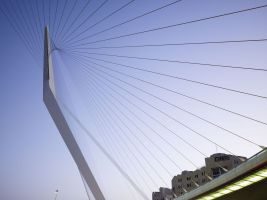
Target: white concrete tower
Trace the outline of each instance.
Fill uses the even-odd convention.
[[[48,28],[46,26],[44,36],[44,56],[43,89],[43,99],[46,106],[65,143],[69,150],[76,164],[86,183],[90,189],[93,195],[96,200],[105,200],[105,199],[92,173],[88,164],[85,159],[79,146],[75,139],[75,138],[60,108],[56,99],[56,89],[54,83],[53,68],[51,54],[51,50],[49,34]]]

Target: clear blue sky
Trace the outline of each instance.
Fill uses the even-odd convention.
[[[0,89],[1,93],[0,108],[0,199],[41,200],[53,199],[56,187],[60,190],[58,200],[82,200],[87,198],[79,172],[42,101],[42,49],[35,46],[37,63],[29,53],[2,13],[0,11],[0,42],[1,76]],[[118,131],[113,135],[109,114],[113,116],[113,125],[120,122],[115,116],[115,112],[166,166],[173,176],[181,171],[155,148],[146,139],[112,104],[107,105],[112,102],[121,109],[157,144],[183,169],[193,170],[192,165],[184,160],[150,130],[145,127],[108,94],[119,96],[104,85],[105,81],[96,78],[97,76],[82,70],[82,65],[77,64],[68,54],[53,52],[59,98],[67,104],[84,124],[111,154],[113,149],[120,151],[122,157],[113,156],[120,163],[127,162],[121,165],[145,192],[150,198],[151,190],[156,190],[164,184],[145,161],[141,159],[145,167],[156,182],[156,187],[140,167],[135,168],[132,163],[137,162],[126,151],[127,146],[138,156],[134,144],[158,171],[170,187],[171,178],[161,166],[154,160],[122,124],[124,132],[132,141],[134,146]],[[86,46],[91,47],[191,42],[234,40],[267,38],[267,7],[259,10],[208,21],[105,42]],[[87,50],[87,52],[157,58],[249,67],[267,68],[267,41],[255,43],[166,47],[157,47]],[[182,64],[109,57],[92,55],[92,57],[182,77],[267,96],[267,72],[246,71],[231,69],[223,69]],[[246,0],[231,1],[207,0],[201,1],[187,0],[163,10],[98,36],[88,42],[162,26],[201,18],[267,4],[267,1],[259,0],[252,1]],[[111,68],[158,84],[163,86],[266,122],[267,106],[266,100],[214,89],[120,67],[102,62],[96,62]],[[267,146],[266,126],[228,114],[126,77],[107,71],[107,72],[154,94],[181,107],[199,115],[260,144]],[[133,190],[114,167],[72,119],[68,118],[92,169],[107,199],[139,199]],[[118,84],[197,130],[234,153],[248,157],[256,153],[259,149],[201,121],[115,80]],[[208,155],[218,151],[226,152],[195,135],[131,96],[110,85],[117,91],[157,118],[174,131]],[[145,1],[137,0],[122,11],[92,29],[90,34],[173,1],[156,0]],[[204,163],[204,158],[136,109],[125,101],[121,100],[143,120],[149,124],[164,137],[192,159],[200,168]],[[108,2],[85,26],[92,24],[127,2],[120,0]],[[99,1],[92,1],[91,7],[82,15],[77,24],[90,12],[99,5]],[[61,48],[66,50],[71,46],[61,41],[60,38],[54,42]],[[86,1],[79,1],[78,7],[70,18],[78,14]],[[114,139],[106,142],[100,138],[108,133]],[[150,184],[148,188],[137,174],[142,174],[144,179]],[[34,1],[25,1],[29,7]],[[52,8],[55,9],[56,1],[52,1]],[[65,1],[59,1],[60,9]],[[102,108],[105,114],[98,112]],[[4,1],[0,0],[1,8]],[[99,125],[99,119],[104,121]],[[98,69],[102,69],[94,65]]]

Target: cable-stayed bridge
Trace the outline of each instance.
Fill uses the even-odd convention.
[[[244,1],[231,3],[207,1],[201,4],[195,1],[155,1],[148,3],[141,1],[66,1],[62,0],[48,1],[1,1],[1,10],[39,66],[44,62],[44,100],[53,118],[79,169],[88,192],[92,199],[150,199],[151,193],[161,187],[171,187],[170,182],[172,177],[184,170],[194,170],[203,166],[203,159],[216,152],[223,152],[234,155],[254,156],[246,162],[216,179],[185,194],[177,199],[241,199],[254,193],[253,199],[265,199],[266,176],[266,153],[264,149],[266,137],[266,70],[266,28],[264,22],[266,15],[267,4]],[[252,184],[243,185],[247,181]]]

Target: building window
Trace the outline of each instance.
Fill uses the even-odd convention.
[[[187,177],[187,181],[191,180],[191,177]]]
[[[214,178],[216,178],[220,176],[220,175],[225,173],[225,171],[220,167],[216,167],[218,168],[212,168],[213,179]]]
[[[195,178],[198,178],[198,175],[195,175]]]

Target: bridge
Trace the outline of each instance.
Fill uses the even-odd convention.
[[[161,23],[158,12],[177,13],[173,6],[177,9],[195,5],[180,1],[158,1],[155,8],[134,0],[112,4],[107,0],[102,2],[86,1],[58,1],[33,1],[27,5],[21,2],[4,1],[0,8],[38,65],[43,65],[43,94],[44,102],[77,166],[88,193],[88,197],[96,200],[117,199],[122,195],[124,199],[150,199],[151,194],[161,186],[170,187],[171,178],[184,170],[201,168],[202,164],[200,160],[218,150],[233,155],[241,154],[250,155],[248,160],[220,176],[178,197],[173,197],[174,200],[234,200],[245,199],[262,200],[266,199],[267,173],[267,152],[265,139],[266,127],[264,107],[266,109],[266,87],[261,86],[265,81],[267,69],[259,66],[265,59],[260,57],[262,49],[267,48],[266,44],[267,38],[259,37],[243,39],[233,39],[197,41],[177,41],[178,30],[168,38],[162,38],[162,34],[169,35],[172,29],[229,17],[239,16],[241,22],[243,15],[250,13],[255,14],[260,21],[265,14],[267,5],[235,5],[236,9],[180,21],[167,16]],[[174,50],[181,52],[182,57],[192,56],[194,48],[209,48],[223,44],[222,51],[226,55],[225,48],[230,49],[234,45],[248,45],[248,47],[238,46],[239,53],[236,60],[228,54],[228,59],[238,64],[230,64],[182,59],[178,59]],[[156,15],[147,21],[153,24],[141,30],[127,31],[137,27],[130,24],[150,15]],[[254,58],[255,66],[247,65],[251,58],[242,64],[239,59],[245,59],[246,51],[259,48]],[[140,8],[144,6],[145,11],[131,14],[126,20],[122,20],[120,13],[126,14],[123,10]],[[247,82],[247,77],[254,77],[255,85]],[[184,55],[180,48],[190,48]],[[177,70],[176,66],[189,66],[186,68]],[[209,54],[217,55],[211,50],[206,50]],[[110,18],[118,15],[114,23]],[[159,31],[166,31],[155,35],[150,35]],[[148,36],[138,41],[143,34]],[[171,54],[173,58],[163,58]],[[247,20],[252,16],[248,15],[244,18]],[[102,34],[106,37],[95,37]],[[199,78],[198,74],[202,74],[203,78]],[[206,28],[212,25],[206,23]],[[92,18],[99,13],[99,17]],[[138,49],[145,49],[141,53]],[[242,48],[246,49],[242,55]],[[240,77],[240,83],[236,77]]]

